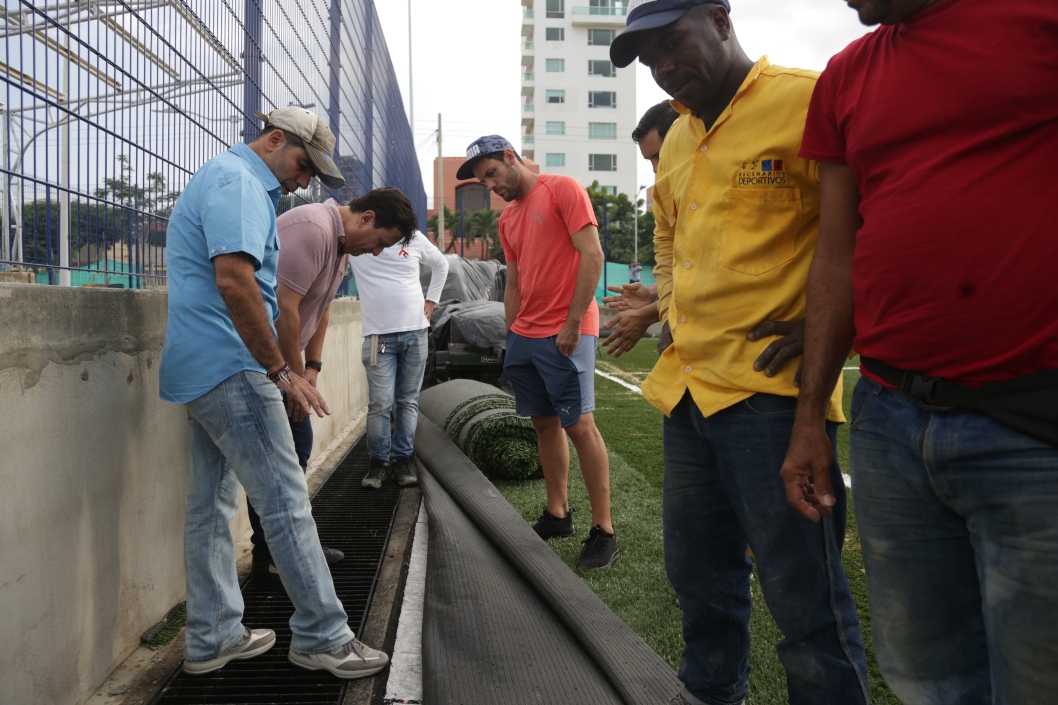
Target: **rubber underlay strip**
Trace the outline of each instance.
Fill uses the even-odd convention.
[[[435,705],[572,703],[630,705],[666,705],[682,688],[673,669],[612,612],[533,530],[487,479],[439,428],[420,414],[416,443],[417,456],[424,469],[420,478],[429,517],[429,546],[423,632],[423,670],[424,702]]]
[[[294,609],[282,587],[251,579],[242,587],[245,605],[243,623],[247,628],[272,628],[277,634],[277,644],[267,653],[247,661],[234,661],[212,674],[193,676],[177,671],[151,703],[157,705],[334,705],[342,702],[346,683],[326,672],[310,672],[287,662],[291,636],[288,623]],[[330,567],[335,588],[349,618],[349,625],[359,635],[362,631],[393,521],[401,490],[393,481],[386,481],[381,490],[363,489],[360,484],[369,467],[365,437],[358,442],[312,499],[313,513],[321,543],[344,552],[346,558]]]

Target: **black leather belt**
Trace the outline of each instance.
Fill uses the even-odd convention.
[[[980,387],[970,387],[896,368],[875,359],[861,358],[862,364],[869,372],[927,409],[938,410],[957,408],[979,411],[1012,428],[1051,445],[1058,446],[1058,370],[1052,370],[1024,377],[985,384]]]

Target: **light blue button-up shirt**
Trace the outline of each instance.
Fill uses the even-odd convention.
[[[276,225],[276,211],[282,186],[266,165],[247,145],[240,143],[206,163],[196,172],[175,204],[167,227],[168,323],[160,370],[160,398],[182,404],[204,395],[227,378],[243,370],[266,372],[250,353],[237,332],[215,280],[214,256],[243,252],[254,260],[257,281],[275,335],[274,321],[280,316],[276,295],[279,242]]]

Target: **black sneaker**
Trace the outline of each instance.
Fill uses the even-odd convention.
[[[602,569],[610,567],[620,556],[620,552],[616,540],[615,534],[609,534],[602,530],[600,525],[591,528],[588,539],[584,542],[585,546],[581,554],[577,567],[582,570]]]
[[[411,487],[418,485],[418,480],[411,467],[411,463],[409,458],[399,458],[392,464],[392,469],[399,487]]]
[[[368,472],[362,480],[362,487],[367,488],[380,489],[384,480],[386,479],[388,472],[388,467],[380,460],[370,458],[370,468]]]
[[[533,528],[540,537],[545,540],[555,537],[570,537],[575,535],[576,531],[574,526],[572,516],[575,510],[570,508],[565,518],[560,518],[556,517],[549,512],[545,506],[542,514]]]
[[[344,559],[344,553],[339,550],[322,546],[321,547],[328,565],[332,565]]]
[[[278,570],[270,559],[261,559],[257,558],[253,559],[251,573],[254,578],[277,585],[283,585]],[[344,559],[344,553],[336,549],[321,546],[324,555],[327,563],[330,566]]]

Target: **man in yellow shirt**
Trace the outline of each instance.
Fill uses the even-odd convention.
[[[655,251],[660,319],[668,322],[673,340],[642,387],[645,397],[664,414],[664,537],[666,570],[684,610],[685,647],[679,675],[685,686],[673,705],[733,705],[747,697],[752,564],[746,550],[751,544],[764,597],[785,638],[778,646],[791,703],[849,705],[867,703],[865,654],[854,604],[840,558],[845,532],[845,492],[839,492],[832,516],[818,525],[804,520],[789,506],[779,473],[789,441],[797,398],[796,366],[782,364],[801,348],[779,334],[802,339],[807,275],[819,231],[819,165],[797,156],[816,73],[772,66],[765,57],[754,63],[741,49],[730,20],[728,0],[652,0],[632,4],[625,31],[611,44],[611,60],[620,68],[639,58],[670,96],[680,116],[664,140],[655,189]],[[827,429],[833,441],[841,414],[841,384],[833,392]],[[774,345],[790,351],[764,368],[760,361]],[[831,480],[840,489],[842,480],[835,456]]]

